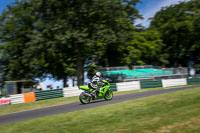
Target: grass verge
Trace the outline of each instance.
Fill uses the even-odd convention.
[[[38,101],[30,103],[26,103],[18,104],[7,106],[1,106],[0,109],[0,115],[2,115],[12,113],[23,111],[34,109],[36,109],[46,107],[59,105],[64,104],[75,102],[79,102],[79,100],[78,96],[73,96],[75,97],[64,97],[51,99]],[[154,88],[152,89],[145,89],[129,91],[119,92],[114,92],[114,96],[118,95],[131,93],[138,92],[148,91],[152,90],[163,89],[161,88]]]
[[[200,102],[200,87],[192,89],[154,96],[132,101],[125,102],[116,104],[79,111],[63,114],[52,116],[45,117],[22,122],[16,123],[0,126],[0,131],[3,133],[36,133],[40,132],[45,133],[92,133],[100,133],[104,132],[113,133],[124,133],[122,132],[131,133],[192,133],[199,133],[200,129]]]

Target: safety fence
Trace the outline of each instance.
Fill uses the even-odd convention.
[[[79,94],[84,91],[81,90],[80,91],[78,87],[65,87],[67,88],[63,88],[63,96],[65,97],[69,97],[81,95]]]
[[[187,85],[187,79],[185,78],[181,78],[183,79],[170,79],[162,80],[162,83],[164,88],[167,87],[178,86],[183,85]]]
[[[35,102],[36,101],[36,97],[35,92],[31,92],[29,93],[24,93],[24,103]]]
[[[190,85],[199,84],[200,82],[200,78],[190,78],[192,79],[187,79],[187,84]]]
[[[117,85],[117,91],[124,91],[137,90],[141,88],[140,85],[140,81],[132,81],[134,82],[129,82],[119,83],[115,84]]]
[[[63,97],[67,97],[78,96],[83,91],[78,89],[78,87],[65,87],[67,88],[60,89],[48,90],[35,92],[25,93],[21,94],[11,95],[8,97],[4,98],[0,98],[0,106],[12,104],[27,103],[43,100],[56,98]],[[170,89],[168,88],[174,86],[189,85],[200,84],[200,78],[193,78],[189,79],[185,78],[180,78],[182,79],[167,79],[152,81],[134,81],[130,82],[112,83],[110,85],[110,89],[113,91],[126,91],[143,89],[154,88],[163,88]]]
[[[113,91],[117,91],[117,88],[116,83],[110,83],[110,89]]]
[[[164,87],[162,85],[162,81],[160,80],[156,80],[158,81],[140,81],[141,89],[155,88],[162,87]]]
[[[24,98],[23,94],[17,94],[15,95],[10,95],[11,104],[15,104],[24,103]]]
[[[188,69],[183,67],[175,68],[169,68],[155,67],[151,65],[146,65],[148,66],[134,66],[134,68],[130,70],[128,67],[108,67],[99,69],[100,72],[101,70],[102,75],[106,78],[108,78],[114,82],[130,81],[148,79],[154,80],[155,79],[165,79],[180,78],[184,78],[188,76]]]
[[[10,98],[1,98],[0,101],[0,106],[3,106],[11,104]]]
[[[37,101],[42,100],[50,99],[55,98],[63,97],[63,89],[56,89],[54,90],[49,90],[43,91],[35,92],[36,99]]]

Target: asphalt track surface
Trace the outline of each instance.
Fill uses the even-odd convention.
[[[60,105],[37,109],[26,111],[9,114],[0,116],[0,125],[1,125],[18,122],[22,121],[29,120],[42,117],[65,113],[72,112],[80,110],[83,110],[91,108],[98,107],[106,105],[114,104],[124,102],[126,101],[139,99],[151,96],[159,95],[161,94],[179,91],[189,89],[200,87],[200,85],[196,86],[189,86],[176,88],[166,89],[157,90],[141,92],[133,93],[122,95],[114,96],[112,100],[108,101],[103,100],[95,101],[94,101],[89,104],[83,105],[78,102]]]

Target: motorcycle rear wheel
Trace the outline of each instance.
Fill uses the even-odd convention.
[[[79,97],[79,99],[82,104],[86,104],[90,103],[91,99],[91,97],[85,96],[82,92]]]

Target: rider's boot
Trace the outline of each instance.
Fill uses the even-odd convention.
[[[96,90],[93,90],[92,93],[91,93],[94,98],[96,98]]]
[[[96,90],[95,93],[95,97],[96,99],[99,95],[99,90]]]

